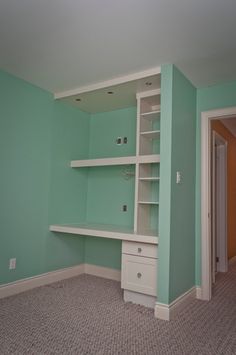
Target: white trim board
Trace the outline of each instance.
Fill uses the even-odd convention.
[[[6,284],[0,285],[0,299],[24,292],[32,289],[59,281],[77,276],[83,274],[87,274],[105,278],[110,279],[117,281],[120,281],[121,277],[121,271],[119,270],[87,264],[81,264],[75,266],[62,269],[31,277],[19,280]]]
[[[210,126],[211,120],[216,119],[224,119],[236,116],[236,107],[232,107],[228,108],[208,111],[201,113],[201,261],[201,279],[201,290],[202,288],[201,297],[202,300],[211,300],[211,282],[211,228],[210,224],[211,220],[211,198],[210,165],[211,161],[210,154]]]
[[[157,302],[155,306],[155,317],[159,319],[166,320],[171,320],[175,318],[179,312],[185,308],[193,299],[194,298],[196,298],[196,287],[194,286],[176,299],[168,305],[169,304],[165,304]]]
[[[79,275],[84,273],[84,264],[79,265],[62,269],[46,273],[32,277],[27,278],[19,280],[6,284],[0,285],[0,299],[6,297],[23,292],[38,287],[42,286],[69,278]]]

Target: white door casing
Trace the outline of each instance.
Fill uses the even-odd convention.
[[[201,276],[201,300],[210,300],[212,291],[211,264],[211,185],[210,170],[211,158],[210,154],[211,150],[210,143],[211,143],[210,132],[211,134],[210,125],[210,121],[213,119],[222,119],[234,117],[236,116],[236,107],[232,107],[228,108],[202,112],[201,117]]]

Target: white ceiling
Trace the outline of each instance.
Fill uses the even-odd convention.
[[[167,63],[175,63],[196,86],[204,86],[236,79],[236,19],[236,0],[230,0],[46,0],[0,0],[0,67],[5,70],[52,92],[59,92],[114,78],[118,76],[130,74]]]

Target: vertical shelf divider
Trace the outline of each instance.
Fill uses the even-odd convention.
[[[160,89],[142,92],[136,95],[137,103],[137,118],[136,141],[136,158],[135,191],[134,218],[134,231],[138,234],[142,234],[144,230],[149,231],[153,228],[153,213],[157,211],[157,215],[156,218],[158,219],[158,200],[159,176],[153,175],[153,168],[154,160],[146,163],[142,162],[142,157],[158,154],[152,150],[154,150],[153,145],[153,140],[159,139],[160,135],[155,133],[159,130],[154,126],[154,122],[159,119],[160,109]],[[152,139],[143,133],[146,132],[153,133]],[[157,235],[157,227],[154,227]],[[154,225],[158,225],[158,220]],[[141,179],[146,177],[150,179]],[[152,177],[157,178],[152,180]]]

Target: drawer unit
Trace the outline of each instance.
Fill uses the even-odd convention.
[[[152,244],[148,244],[136,242],[123,241],[122,244],[122,254],[127,254],[139,256],[154,258],[156,258],[158,257],[157,250],[157,246]]]
[[[141,293],[148,295],[156,296],[157,282],[157,259],[137,256],[133,255],[126,254],[122,254],[122,270],[121,287],[125,289]]]

